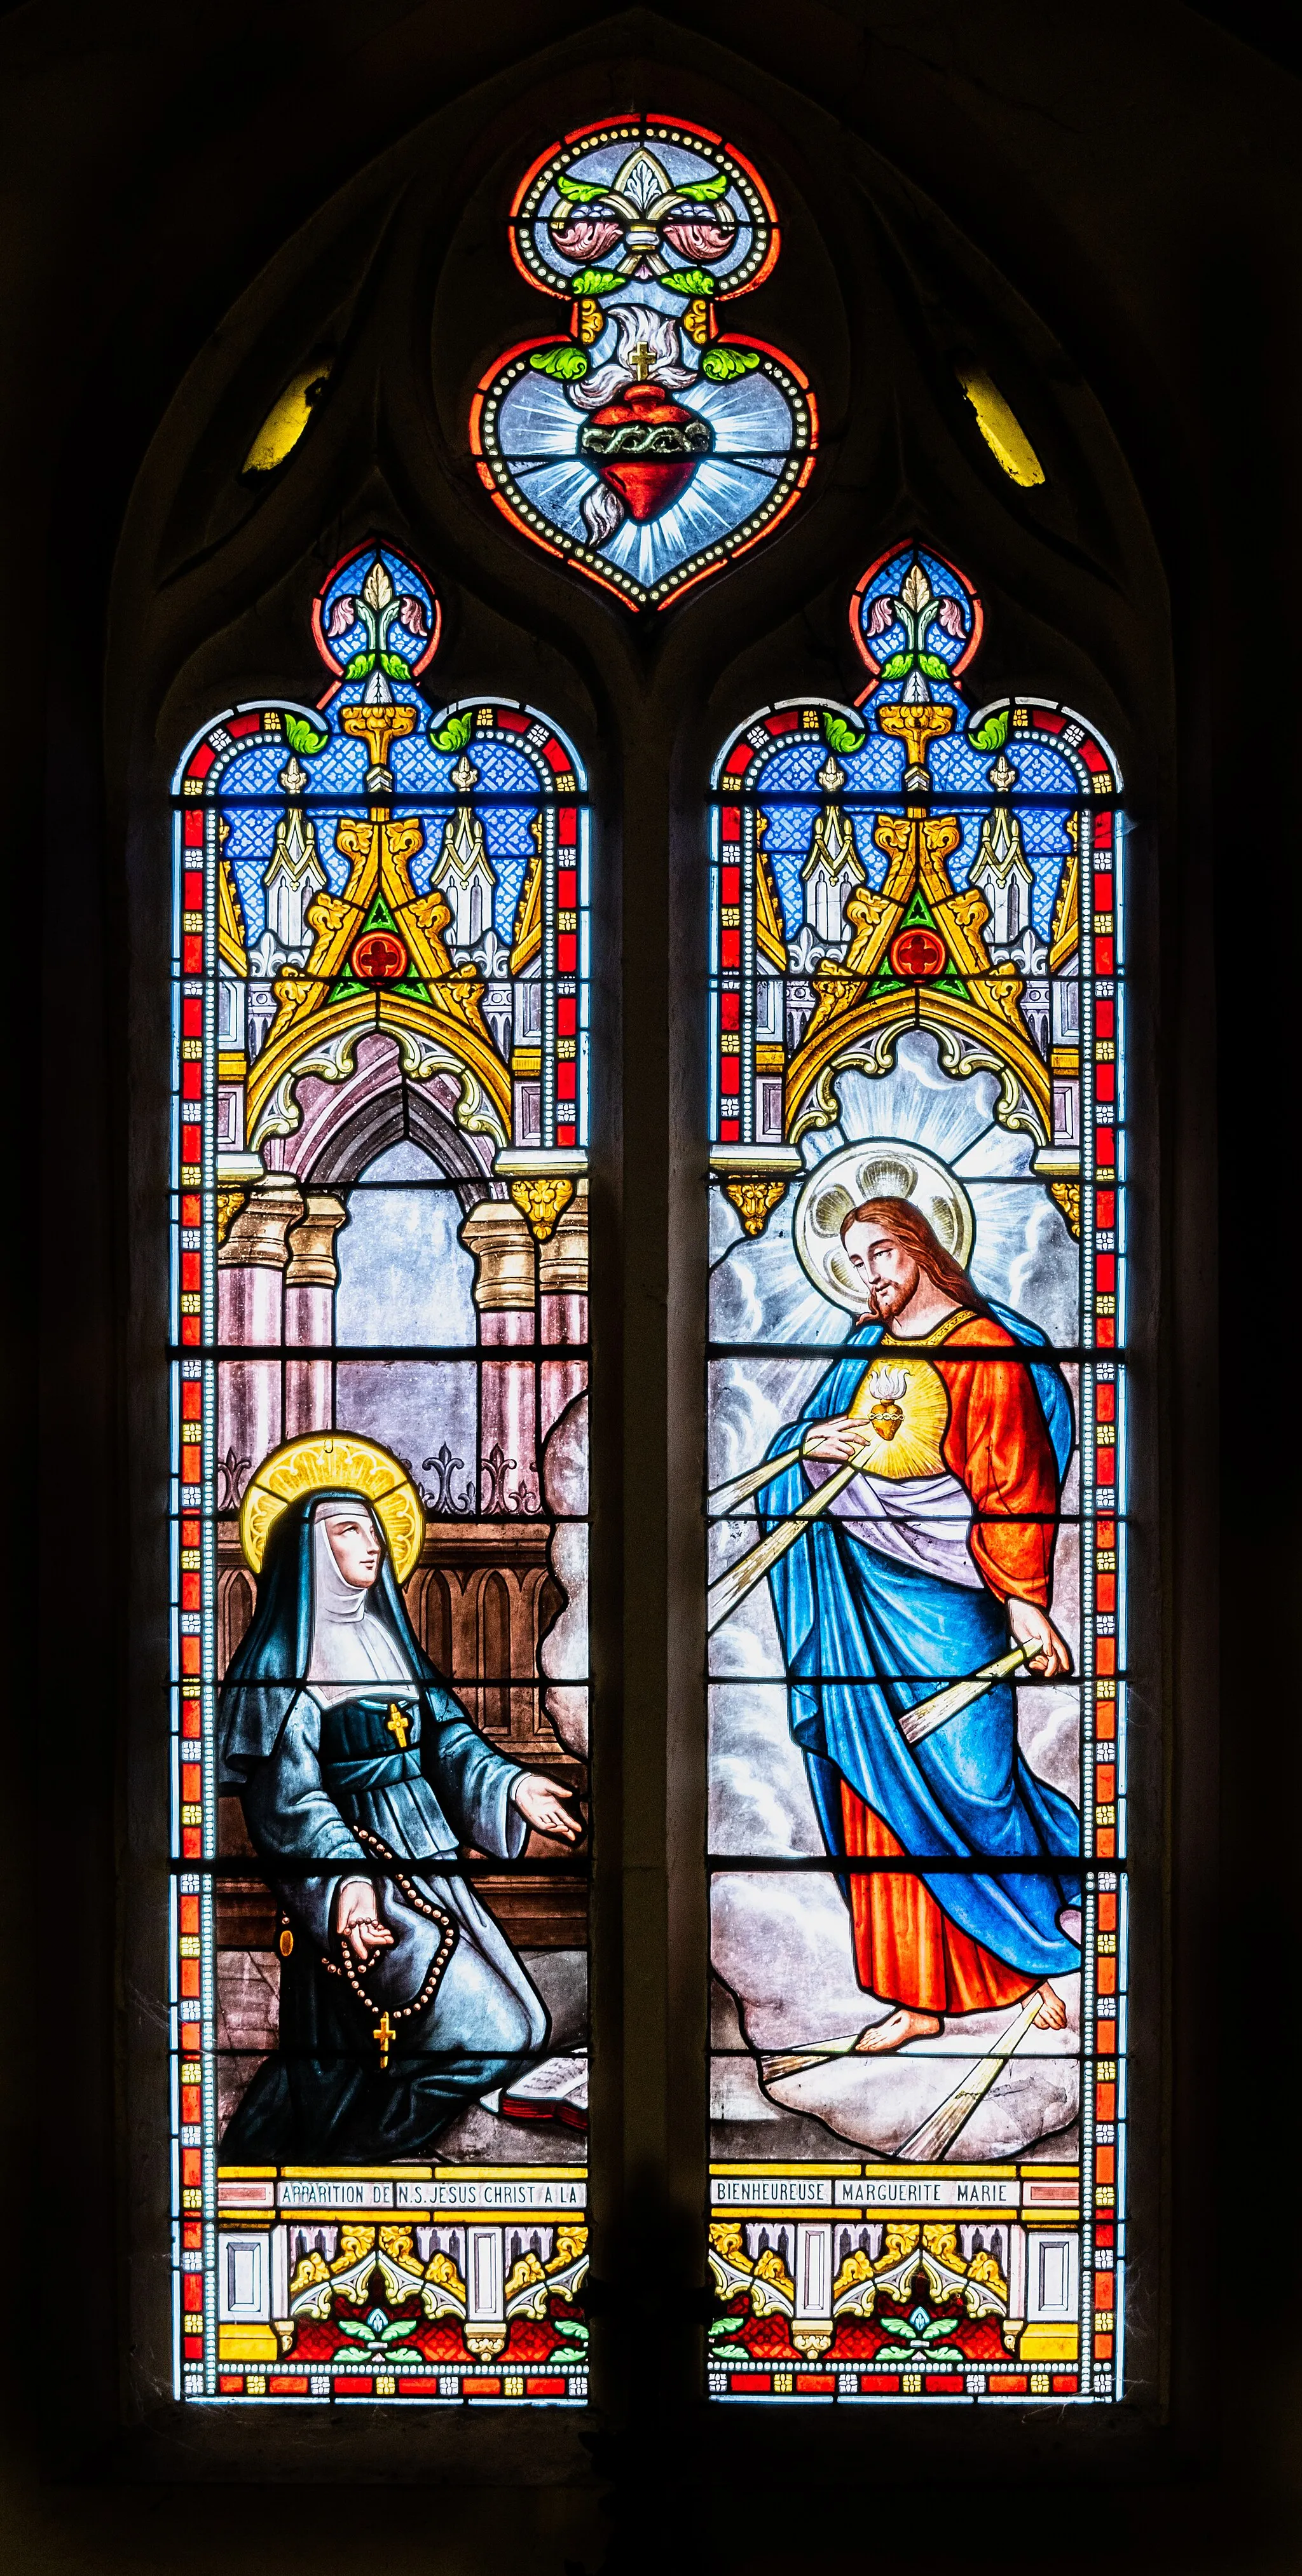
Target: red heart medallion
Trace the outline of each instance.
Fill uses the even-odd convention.
[[[604,483],[618,494],[630,517],[641,523],[653,519],[669,507],[690,482],[701,460],[713,450],[713,431],[708,421],[680,405],[658,383],[632,382],[623,395],[595,412],[582,426],[579,453],[596,468]]]

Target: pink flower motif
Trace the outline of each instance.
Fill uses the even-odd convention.
[[[896,612],[895,601],[890,594],[881,594],[875,599],[864,631],[868,638],[875,638],[888,629],[894,621]]]
[[[554,245],[563,257],[574,261],[599,262],[621,237],[622,228],[617,220],[588,213],[571,212],[561,223],[553,219],[550,228]]]
[[[942,599],[939,611],[939,623],[944,632],[953,638],[962,638],[965,631],[962,614],[958,601],[950,595]]]
[[[428,635],[428,627],[423,604],[416,595],[406,594],[401,598],[399,609],[399,619],[402,626],[416,638],[423,640]]]
[[[341,595],[332,606],[326,632],[329,640],[336,640],[348,631],[357,620],[357,601],[353,596]]]
[[[696,215],[691,217],[676,217],[664,225],[664,238],[675,253],[682,257],[697,260],[718,259],[731,247],[734,227],[723,224],[717,216]]]

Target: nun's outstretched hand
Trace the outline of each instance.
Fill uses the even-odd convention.
[[[571,1813],[563,1795],[546,1775],[525,1773],[514,1783],[511,1793],[514,1803],[529,1824],[543,1834],[572,1842],[580,1839],[581,1826]]]

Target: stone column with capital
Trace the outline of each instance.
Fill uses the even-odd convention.
[[[218,1460],[225,1473],[228,1503],[239,1499],[251,1473],[283,1437],[281,1405],[281,1349],[284,1332],[285,1272],[289,1256],[287,1235],[303,1215],[303,1195],[297,1180],[277,1173],[258,1183],[236,1216],[218,1255],[218,1337],[222,1345],[250,1351],[249,1359],[228,1358],[219,1372]]]
[[[478,1507],[485,1516],[516,1508],[537,1510],[539,1491],[536,1412],[536,1363],[534,1354],[516,1359],[496,1356],[512,1345],[534,1345],[536,1328],[535,1244],[524,1215],[512,1201],[485,1200],[476,1205],[461,1223],[460,1238],[475,1260],[474,1299],[478,1316],[481,1350],[494,1352],[480,1363]]]
[[[320,1354],[334,1344],[334,1292],[339,1276],[333,1243],[349,1212],[344,1201],[330,1191],[306,1189],[303,1215],[288,1233],[289,1262],[285,1274],[284,1338],[288,1348],[313,1349],[314,1357],[287,1358],[285,1370],[285,1433],[288,1438],[332,1427],[334,1418],[333,1360]]]
[[[588,1183],[581,1179],[572,1200],[538,1253],[539,1339],[546,1347],[584,1345],[588,1336]],[[540,1373],[541,1432],[544,1440],[567,1406],[587,1385],[587,1359],[544,1359]]]

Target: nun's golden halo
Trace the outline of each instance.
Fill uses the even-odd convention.
[[[966,1191],[947,1165],[909,1140],[870,1137],[838,1151],[816,1165],[801,1188],[793,1213],[792,1240],[801,1266],[823,1296],[854,1314],[863,1311],[865,1286],[850,1266],[840,1239],[840,1227],[853,1208],[873,1198],[905,1198],[928,1220],[942,1247],[964,1269],[970,1257],[975,1231],[974,1213]]]
[[[305,1435],[280,1447],[263,1460],[246,1489],[240,1508],[239,1531],[243,1555],[253,1573],[261,1570],[270,1529],[288,1504],[309,1491],[334,1490],[355,1494],[369,1503],[383,1529],[399,1585],[406,1581],[419,1557],[424,1535],[424,1511],[406,1468],[390,1452],[368,1440],[336,1430]]]

